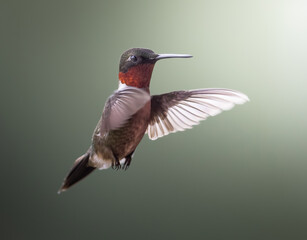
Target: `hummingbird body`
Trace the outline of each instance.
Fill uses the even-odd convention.
[[[124,126],[120,128],[115,130],[111,130],[102,134],[101,129],[97,126],[93,135],[92,142],[91,157],[88,165],[99,169],[106,169],[112,166],[112,162],[115,168],[120,168],[119,161],[127,157],[131,154],[132,155],[135,149],[143,137],[147,128],[150,116],[150,112],[151,106],[149,100],[145,105],[132,116]],[[129,166],[131,159],[126,162],[125,169]]]
[[[156,54],[152,50],[139,48],[134,48],[128,50],[122,54],[119,69],[119,88],[108,99],[106,103],[101,117],[94,131],[92,139],[92,143],[88,151],[76,160],[73,167],[65,179],[59,193],[65,190],[83,178],[96,169],[106,169],[111,167],[117,169],[127,169],[130,165],[133,154],[136,148],[146,132],[150,139],[154,140],[160,137],[167,135],[172,132],[181,131],[190,128],[209,116],[213,116],[219,113],[223,110],[229,110],[236,104],[242,104],[249,100],[247,96],[240,92],[228,89],[202,89],[186,91],[177,91],[160,95],[150,96],[150,92],[149,88],[152,72],[155,64],[158,60],[168,58],[188,58],[193,56],[180,54]]]

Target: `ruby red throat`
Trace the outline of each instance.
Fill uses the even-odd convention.
[[[176,91],[159,95],[155,95],[151,96],[149,88],[152,72],[156,62],[161,59],[172,58],[189,58],[193,56],[182,54],[156,54],[152,50],[140,48],[134,48],[128,50],[122,54],[120,61],[119,72],[119,87],[108,99],[106,103],[101,117],[94,131],[92,139],[92,143],[87,152],[76,160],[72,168],[65,179],[59,193],[64,191],[96,169],[107,169],[111,167],[115,169],[126,169],[130,166],[133,153],[146,132],[150,139],[154,140],[173,132],[182,131],[190,128],[210,116],[214,116],[224,110],[229,110],[236,104],[242,104],[249,100],[245,94],[234,90],[217,88],[207,89],[201,89],[185,91]]]

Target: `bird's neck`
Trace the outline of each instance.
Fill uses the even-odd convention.
[[[140,64],[130,68],[127,72],[119,72],[119,80],[122,84],[126,84],[127,86],[131,86],[141,88],[149,88],[149,86],[153,69],[154,68],[154,64],[150,63],[143,63],[145,64]]]

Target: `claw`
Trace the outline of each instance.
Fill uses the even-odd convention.
[[[117,169],[121,169],[121,165],[118,159],[116,157],[116,160],[112,162],[112,169],[119,170]]]
[[[123,165],[123,170],[125,170],[125,171],[129,168],[132,158],[131,160],[131,156],[127,156],[125,159],[125,161]]]

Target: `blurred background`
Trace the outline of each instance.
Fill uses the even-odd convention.
[[[0,3],[1,45],[0,53],[1,159],[1,239],[243,239],[292,239],[299,240],[307,239],[307,138],[306,88],[307,71],[307,2],[303,0],[269,0],[251,1],[247,0],[151,1],[85,1],[5,0]],[[138,148],[128,171],[97,171],[65,193],[57,196],[57,191],[75,159],[86,151],[89,146],[92,134],[107,98],[118,86],[118,67],[120,54],[130,47],[147,47],[158,53],[184,53],[193,55],[193,59],[170,59],[156,63],[151,84],[151,94],[157,94],[175,90],[215,87],[236,89],[248,95],[252,101],[202,122],[191,130],[170,135],[151,142],[146,135]]]

